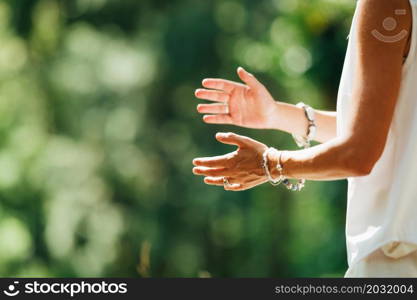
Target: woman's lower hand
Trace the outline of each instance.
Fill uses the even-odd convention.
[[[234,145],[239,148],[235,151],[221,156],[202,158],[197,158],[193,160],[194,168],[193,173],[197,175],[205,176],[204,182],[210,185],[223,186],[225,190],[236,191],[241,191],[249,189],[261,184],[267,181],[263,167],[263,154],[267,146],[250,138],[232,133],[218,133],[215,138],[220,142],[225,144]]]

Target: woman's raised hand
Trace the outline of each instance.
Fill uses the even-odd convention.
[[[232,133],[218,133],[215,138],[221,143],[238,146],[237,150],[228,154],[220,156],[204,158],[197,158],[192,161],[195,166],[193,170],[194,174],[205,176],[204,182],[210,185],[223,186],[225,190],[236,191],[240,191],[250,189],[267,181],[263,167],[263,154],[267,146],[250,138]]]
[[[277,107],[276,103],[266,88],[251,74],[239,67],[237,71],[240,78],[245,84],[235,82],[222,79],[205,79],[202,83],[206,89],[198,89],[194,92],[197,98],[215,102],[211,104],[199,104],[197,107],[198,112],[204,115],[203,119],[205,123],[216,124],[231,124],[244,127],[261,129],[272,128],[273,120],[276,113]]]

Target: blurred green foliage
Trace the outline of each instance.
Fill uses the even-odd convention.
[[[346,187],[344,182],[308,182],[305,190],[297,194],[267,185],[243,193],[232,193],[204,185],[191,171],[193,157],[221,154],[233,150],[213,140],[216,131],[232,131],[250,136],[275,147],[290,149],[296,148],[288,134],[203,124],[195,109],[196,103],[192,93],[204,77],[221,77],[236,80],[235,70],[240,64],[255,73],[279,100],[295,103],[301,100],[321,109],[334,109],[339,78],[345,51],[347,34],[355,1],[347,0],[122,0],[2,0],[0,7],[0,275],[5,276],[78,276],[227,277],[342,276],[345,270],[344,216]]]

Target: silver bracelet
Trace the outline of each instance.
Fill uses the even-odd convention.
[[[274,152],[278,152],[278,150],[272,147],[270,147],[263,152],[263,162],[262,166],[264,170],[266,176],[271,185],[276,186],[278,185],[286,179],[282,175],[282,167],[280,164],[280,160],[278,160],[276,167],[280,173],[280,175],[278,179],[273,179],[269,170],[268,163],[268,156],[269,152],[273,151]]]
[[[315,111],[309,106],[300,101],[296,106],[303,109],[308,122],[308,126],[306,135],[302,136],[294,134],[292,135],[297,145],[301,148],[309,148],[316,135],[317,128],[315,120]],[[278,151],[273,148],[268,148],[264,153],[263,157],[265,173],[269,181],[273,185],[277,185],[283,183],[289,190],[294,191],[300,191],[304,188],[306,180],[304,179],[298,179],[296,183],[291,183],[288,178],[283,175],[283,167],[281,163],[281,158],[282,152],[279,153],[279,158],[276,167],[280,175],[278,179],[274,180],[271,176],[268,168],[268,164],[267,155],[271,149],[272,150]]]
[[[302,190],[306,182],[306,180],[304,179],[299,179],[298,178],[297,183],[291,183],[288,178],[284,178],[282,181],[282,182],[287,188],[288,189],[295,192],[298,192]],[[281,167],[281,170],[280,173],[282,177],[282,173],[283,169],[281,163],[281,159],[282,151],[279,156],[278,162]]]
[[[298,178],[297,183],[291,183],[288,179],[283,176],[283,168],[281,161],[282,151],[279,156],[278,162],[277,166],[278,164],[280,167],[279,171],[282,178],[283,177],[285,178],[282,180],[282,182],[286,187],[288,190],[295,191],[300,191],[304,188],[306,179],[299,179]]]
[[[302,108],[307,119],[308,123],[307,132],[305,136],[295,135],[297,134],[292,134],[293,137],[298,147],[305,149],[311,147],[311,142],[315,139],[317,128],[315,120],[315,110],[305,103],[301,102],[295,106]],[[283,179],[283,183],[289,190],[296,191],[300,191],[304,187],[305,183],[305,179],[299,179],[296,184],[291,183],[288,179]]]
[[[263,166],[262,164],[266,176],[271,185],[276,186],[282,183],[285,185],[288,190],[295,191],[301,191],[302,189],[305,185],[305,179],[299,179],[296,183],[292,183],[284,176],[283,171],[283,167],[281,163],[281,159],[282,151],[278,151],[278,150],[272,147],[271,147],[264,151],[263,156]],[[273,179],[269,170],[268,165],[268,154],[272,151],[278,153],[278,160],[276,166],[275,166],[279,173],[279,175],[278,179]]]
[[[296,105],[296,106],[302,108],[303,108],[306,117],[308,122],[308,126],[306,135],[304,136],[293,134],[292,135],[297,145],[301,148],[309,148],[312,140],[313,141],[315,139],[317,128],[315,120],[315,113],[314,109],[307,105],[302,102],[301,102]]]

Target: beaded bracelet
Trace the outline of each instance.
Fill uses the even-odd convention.
[[[301,135],[292,134],[293,137],[297,145],[301,148],[309,148],[310,146],[311,141],[314,140],[316,134],[317,128],[315,121],[315,111],[310,106],[305,104],[302,101],[295,106],[302,108],[303,108],[305,116],[306,116],[308,123],[307,132],[306,136],[299,136]]]
[[[306,180],[304,179],[298,179],[297,183],[291,183],[288,178],[285,177],[283,173],[283,167],[281,161],[282,151],[279,152],[279,159],[278,160],[276,167],[280,175],[278,179],[273,179],[270,173],[268,166],[268,155],[270,151],[274,151],[278,152],[275,148],[269,148],[263,152],[263,168],[268,179],[271,184],[275,186],[280,184],[284,184],[288,190],[295,191],[300,191],[304,188]],[[306,136],[301,136],[294,134],[292,135],[297,145],[301,148],[305,149],[310,147],[312,139],[313,141],[316,134],[315,111],[310,106],[300,102],[295,106],[303,108],[306,117],[308,122],[307,132]]]
[[[292,183],[284,176],[283,171],[284,170],[282,165],[281,162],[282,151],[278,151],[278,150],[272,147],[271,147],[264,151],[263,156],[263,162],[262,166],[264,170],[266,176],[271,185],[276,186],[280,184],[284,184],[288,190],[295,191],[301,191],[305,184],[305,179],[299,179],[297,183]],[[279,173],[279,175],[278,179],[273,179],[269,170],[268,165],[268,153],[273,151],[279,153],[277,165],[275,166]]]
[[[307,132],[306,136],[301,136],[294,134],[292,135],[297,145],[301,148],[306,149],[310,147],[312,139],[313,141],[316,134],[317,128],[315,120],[315,110],[308,105],[303,103],[304,102],[300,102],[295,106],[303,108],[306,119],[307,117],[308,125]],[[295,191],[300,191],[304,187],[305,183],[305,179],[299,179],[296,184],[291,183],[288,179],[284,179],[282,183],[290,190]],[[278,160],[281,161],[281,154]]]

